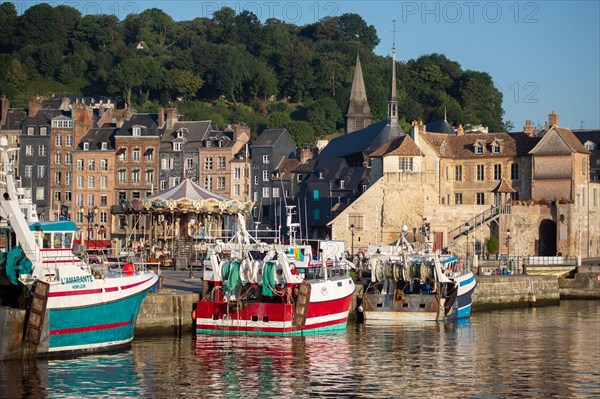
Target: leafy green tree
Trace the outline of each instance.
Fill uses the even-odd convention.
[[[282,57],[279,62],[280,76],[280,90],[284,95],[288,95],[295,101],[301,101],[309,97],[310,90],[313,88],[314,80],[314,72],[312,66],[315,55],[312,49],[304,43],[297,42],[293,44],[289,50]]]
[[[70,46],[71,39],[76,28],[81,18],[81,15],[79,11],[72,7],[62,5],[58,5],[55,9],[59,23],[60,30],[59,33],[61,41],[62,46],[63,50]]]
[[[166,77],[167,87],[174,92],[176,96],[181,96],[185,100],[189,100],[190,98],[194,98],[204,83],[200,77],[192,72],[187,70],[174,69],[169,71]]]
[[[466,123],[482,124],[494,132],[502,131],[502,118],[503,114],[502,105],[502,94],[494,86],[490,75],[484,72],[470,71],[466,71],[459,83],[459,100],[465,113]]]
[[[4,80],[17,86],[21,85],[23,83],[27,80],[28,76],[26,72],[20,62],[18,58],[13,58],[10,63],[10,66],[4,75]]]
[[[89,47],[91,49],[97,51],[110,45],[111,42],[115,41],[118,34],[118,19],[113,15],[87,15],[81,18],[73,34],[74,40]]]
[[[290,113],[285,111],[277,111],[272,113],[271,113],[267,119],[267,127],[272,128],[281,128],[289,125],[290,121],[291,123]]]
[[[315,140],[315,134],[309,123],[305,121],[291,121],[284,127],[289,131],[290,135],[298,147],[302,147],[306,144],[314,144]]]
[[[0,53],[10,53],[15,46],[15,30],[18,19],[15,4],[6,2],[1,4],[0,5]]]
[[[358,41],[364,44],[368,49],[373,50],[379,43],[379,39],[377,35],[375,27],[372,25],[367,25],[360,15],[352,13],[347,13],[339,16],[338,27],[338,33],[341,40],[350,41]]]
[[[28,8],[19,19],[17,27],[17,40],[21,46],[25,46],[29,44],[39,46],[51,43],[61,43],[61,30],[60,21],[57,10],[46,3],[41,3]]]
[[[320,137],[333,133],[337,128],[338,125],[341,121],[341,113],[336,103],[332,98],[326,97],[322,97],[307,107],[307,120],[314,132]]]
[[[140,63],[138,59],[128,58],[119,63],[115,68],[113,72],[110,76],[108,90],[113,93],[121,93],[125,99],[126,103],[130,106],[132,105],[132,92],[135,88],[139,88],[142,86],[144,77],[142,72],[139,67]]]

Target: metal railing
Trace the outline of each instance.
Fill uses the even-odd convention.
[[[473,231],[481,226],[499,218],[500,215],[505,214],[511,214],[511,204],[504,204],[490,208],[468,220],[462,224],[448,232],[448,236],[454,240],[458,238],[462,235],[470,234]]]

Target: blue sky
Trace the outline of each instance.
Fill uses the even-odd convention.
[[[160,8],[177,20],[189,20],[200,16],[211,17],[212,13],[223,6],[229,6],[237,11],[246,10],[252,11],[263,21],[270,17],[301,25],[313,22],[325,16],[356,12],[370,25],[374,25],[381,41],[375,53],[390,56],[393,39],[393,19],[396,19],[396,37],[397,59],[403,61],[434,52],[444,54],[450,59],[458,62],[463,68],[488,72],[503,95],[504,119],[513,121],[516,130],[521,130],[527,118],[538,124],[543,124],[553,109],[559,114],[559,125],[574,129],[585,128],[600,128],[600,1],[470,1],[367,1],[326,1],[306,0],[284,1],[199,1],[195,0],[131,1],[82,1],[74,0],[49,3],[70,5],[85,13],[111,13],[123,20],[128,13],[142,11],[148,8]],[[37,2],[16,2],[19,11]]]

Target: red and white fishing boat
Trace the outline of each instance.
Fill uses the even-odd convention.
[[[239,215],[238,229],[242,232],[243,239],[234,244],[216,244],[209,249],[209,254],[204,266],[204,284],[203,297],[198,303],[193,315],[197,333],[222,334],[285,335],[321,334],[326,332],[345,329],[355,287],[353,279],[342,273],[332,273],[327,261],[321,263],[321,273],[306,273],[306,268],[313,266],[306,249],[296,245],[280,245],[249,242],[251,237],[246,233],[243,215]]]

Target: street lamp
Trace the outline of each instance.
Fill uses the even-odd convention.
[[[469,264],[469,232],[470,226],[468,222],[465,224],[466,230],[466,260],[468,266]]]
[[[511,232],[510,228],[506,230],[507,244],[507,262],[510,267],[510,248]]]
[[[352,260],[354,260],[354,238],[355,228],[354,224],[352,224],[350,225],[351,237],[351,252]]]
[[[86,234],[88,242],[88,247],[89,245],[89,239],[93,237],[93,233],[90,234],[91,223],[95,222],[94,221],[94,217],[98,212],[98,207],[96,206],[92,207],[88,207],[87,212],[87,216],[86,214],[86,208],[83,206],[81,206],[80,209],[81,214],[87,217],[87,234]]]

